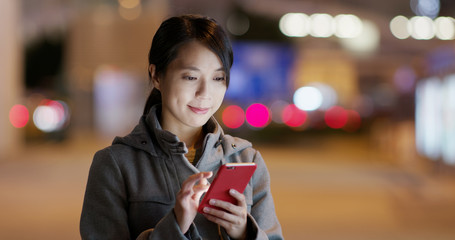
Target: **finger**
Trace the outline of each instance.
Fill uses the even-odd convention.
[[[208,181],[207,178],[202,178],[199,182],[199,184],[205,186],[203,185],[208,185]]]
[[[208,172],[201,172],[202,176],[205,182],[206,181],[207,183],[207,179],[211,177],[212,177],[213,173],[214,172],[210,171]]]
[[[204,215],[207,219],[208,220],[212,222],[217,224],[226,229],[227,228],[231,225],[232,225],[232,222],[226,220],[222,218],[220,218],[216,216],[208,214],[204,214]]]
[[[226,227],[230,225],[236,225],[241,224],[246,221],[246,216],[240,215],[235,215],[222,210],[218,210],[213,208],[206,207],[202,210],[204,211],[204,216],[209,220],[216,223],[222,225],[220,226]]]
[[[208,178],[212,176],[214,174],[211,172],[204,172],[203,178],[200,179],[199,183],[194,186],[193,188],[194,194],[193,198],[199,200],[204,193],[207,192],[210,186],[210,184],[207,179]]]
[[[194,193],[192,197],[195,200],[199,201],[203,194],[208,191],[209,186],[203,186],[199,187],[196,187],[193,189]]]
[[[237,216],[243,216],[243,208],[227,202],[219,200],[212,199],[208,202],[211,206],[218,207],[218,209],[209,207],[204,208],[203,211],[206,213],[225,219],[229,221],[233,221],[233,219]]]
[[[211,176],[213,174],[210,172],[199,172],[201,173],[194,174],[189,177],[183,182],[182,187],[182,191],[189,191],[193,188],[196,183],[202,179],[206,178]]]
[[[235,221],[236,217],[236,216],[229,212],[223,210],[219,210],[214,208],[208,207],[204,207],[203,210],[206,216],[210,216],[221,220],[224,221],[229,222],[231,223]]]
[[[230,195],[236,199],[238,204],[237,205],[241,207],[242,207],[242,208],[247,206],[244,194],[243,194],[239,192],[234,189],[230,189],[229,192]]]

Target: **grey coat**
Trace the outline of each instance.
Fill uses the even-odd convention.
[[[139,123],[128,136],[115,138],[112,145],[96,153],[90,169],[80,223],[80,232],[83,239],[230,239],[224,230],[198,213],[188,232],[182,233],[178,225],[173,211],[176,195],[183,181],[193,174],[203,171],[213,171],[214,175],[221,165],[228,162],[253,162],[257,163],[257,169],[244,193],[248,207],[248,217],[247,230],[249,239],[282,239],[281,227],[276,216],[269,184],[270,182],[268,170],[259,152],[247,141],[224,134],[221,128],[214,118],[210,119],[204,127],[208,133],[204,140],[202,156],[194,167],[184,156],[187,151],[185,144],[179,141],[177,137],[171,133],[162,129],[156,115],[157,107],[153,107],[148,115],[142,117]]]

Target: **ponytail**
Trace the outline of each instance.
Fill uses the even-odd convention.
[[[158,89],[154,88],[153,88],[148,98],[147,99],[144,110],[144,115],[147,115],[152,107],[153,106],[157,104],[161,104],[162,100],[161,97],[161,93]]]

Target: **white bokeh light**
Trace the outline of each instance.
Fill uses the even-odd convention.
[[[415,16],[410,19],[408,26],[408,30],[413,38],[420,40],[428,40],[434,37],[435,35],[435,29],[433,20],[431,18],[427,17],[426,17]]]
[[[56,130],[59,124],[59,113],[53,108],[49,106],[38,106],[34,112],[33,116],[33,120],[36,127],[42,131],[45,132],[51,132]]]
[[[443,137],[444,139],[442,149],[442,157],[445,162],[452,165],[455,165],[455,148],[452,146],[455,146],[455,75],[451,75],[445,78],[442,88],[443,88],[443,118],[444,126]]]
[[[306,111],[313,111],[319,108],[321,105],[323,101],[323,96],[318,88],[310,86],[305,86],[307,87],[302,87],[296,90],[293,97],[293,101],[296,106],[300,109]]]
[[[405,39],[409,37],[410,35],[409,31],[408,30],[408,22],[409,22],[408,18],[405,17],[400,15],[393,18],[390,22],[390,29],[392,33],[396,38],[401,39]]]
[[[33,114],[33,121],[36,127],[40,130],[44,132],[51,132],[61,130],[69,120],[70,115],[68,106],[65,102],[61,101],[48,100],[43,104],[39,105],[35,110]]]
[[[337,104],[338,100],[338,96],[335,90],[329,85],[322,83],[312,83],[310,86],[314,87],[318,89],[322,96],[321,105],[317,108],[322,110],[326,110],[333,106]]]
[[[309,31],[309,18],[306,14],[300,13],[287,13],[280,18],[279,25],[280,31],[285,35],[291,37],[304,37],[308,35]]]
[[[352,38],[340,38],[340,42],[342,46],[351,51],[361,55],[365,54],[369,54],[375,51],[379,47],[380,37],[380,33],[378,27],[372,22],[367,20],[363,20],[363,28],[362,32],[358,37]]]
[[[416,135],[416,146],[419,153],[430,158],[430,159],[437,160],[441,155],[441,142],[443,134],[443,120],[442,115],[443,111],[442,106],[443,106],[442,86],[440,79],[436,77],[423,80],[417,84],[416,91],[415,127]]]
[[[329,37],[333,35],[335,31],[335,25],[333,19],[333,17],[328,14],[320,13],[316,14],[314,14],[310,16],[311,25],[311,29],[310,34],[314,37],[319,37],[324,38]]]
[[[434,20],[435,25],[435,29],[436,37],[437,37],[442,40],[451,40],[455,39],[455,22],[453,18],[449,17],[439,17]]]
[[[337,15],[334,19],[335,23],[335,35],[340,38],[352,38],[357,37],[361,34],[363,26],[362,22],[357,16],[350,14],[339,14],[341,15]]]

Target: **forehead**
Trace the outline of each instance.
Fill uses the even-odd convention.
[[[210,49],[205,45],[197,41],[191,41],[180,46],[177,52],[177,56],[171,64],[175,67],[195,67],[199,68],[200,67],[210,69],[219,69],[222,65],[221,61],[217,55]]]

